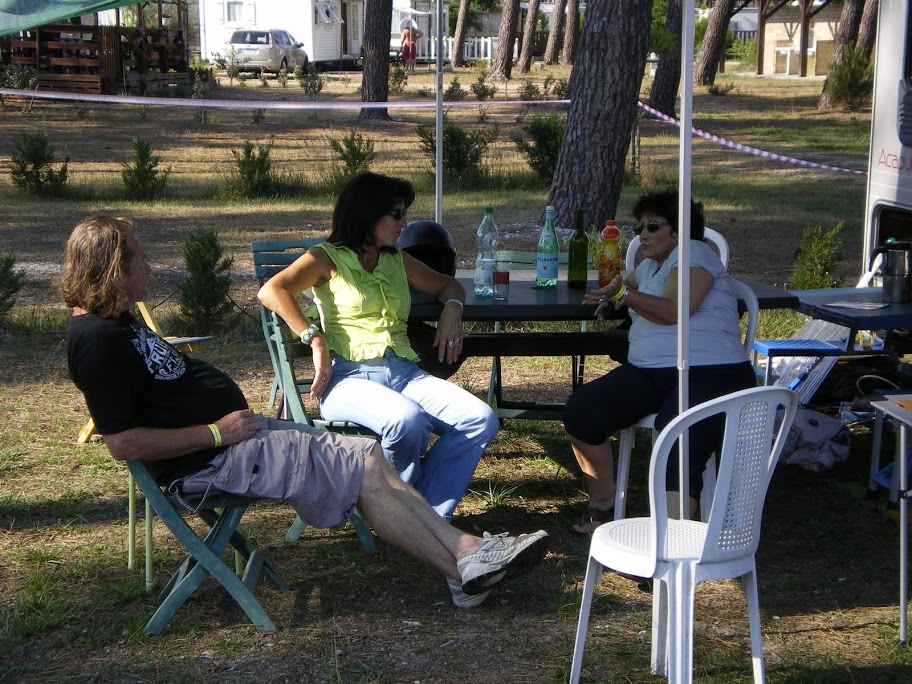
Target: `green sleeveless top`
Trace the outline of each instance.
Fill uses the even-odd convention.
[[[324,335],[331,351],[351,361],[363,361],[381,358],[389,347],[401,358],[417,361],[419,357],[410,346],[406,330],[411,300],[402,253],[380,252],[377,266],[372,273],[364,270],[353,250],[322,242],[311,249],[322,249],[334,263],[337,274],[324,284],[314,288],[314,299],[319,311]]]

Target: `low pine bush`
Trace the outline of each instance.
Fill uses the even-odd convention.
[[[5,318],[14,305],[16,296],[21,289],[24,276],[22,272],[14,269],[16,259],[14,254],[10,253],[0,255],[0,319]]]
[[[196,335],[207,334],[219,329],[232,309],[233,304],[229,297],[231,278],[230,270],[233,263],[233,256],[223,256],[223,250],[219,242],[217,233],[212,230],[198,230],[186,239],[183,249],[184,258],[189,277],[179,287],[179,308],[181,325],[187,333]]]
[[[869,63],[868,56],[862,48],[856,48],[854,44],[845,45],[841,62],[831,63],[827,81],[827,85],[833,104],[843,106],[849,110],[859,109],[866,100],[872,96],[874,79],[873,72],[873,65]]]
[[[340,163],[327,173],[326,184],[331,192],[338,192],[346,181],[355,174],[368,171],[376,156],[374,149],[375,144],[372,138],[365,138],[357,129],[353,128],[340,140],[328,138],[327,142],[334,154],[336,161]]]
[[[465,99],[467,92],[459,83],[458,78],[454,76],[450,84],[444,92],[441,98],[445,101],[461,101]]]
[[[443,143],[442,148],[443,170],[446,177],[458,183],[466,182],[471,183],[481,178],[483,174],[482,158],[486,149],[497,137],[497,128],[469,131],[455,122],[445,121],[443,127]],[[428,126],[419,126],[415,129],[419,137],[422,150],[433,163],[436,156],[435,130]]]
[[[54,157],[54,147],[44,133],[29,134],[25,132],[15,143],[11,161],[11,177],[14,184],[32,193],[59,197],[65,193],[68,174],[69,157],[65,158],[63,163],[58,170],[53,169]]]
[[[401,93],[403,92],[408,80],[408,72],[398,63],[389,68],[388,83],[388,89],[390,93]]]
[[[844,224],[841,222],[826,231],[820,226],[807,228],[802,235],[788,288],[797,290],[829,288],[839,286],[840,280],[833,273],[838,261],[838,252],[842,242],[840,235]]]
[[[565,131],[565,120],[555,113],[544,116],[532,116],[523,127],[523,131],[528,136],[528,140],[518,135],[514,135],[512,139],[518,151],[525,156],[531,168],[544,183],[550,185],[552,181],[564,135]]]
[[[134,154],[132,160],[121,163],[123,168],[121,174],[127,198],[133,200],[149,200],[161,197],[172,168],[159,169],[160,157],[153,155],[149,144],[137,137],[133,137],[132,142]]]
[[[255,146],[251,141],[246,140],[241,150],[230,150],[235,160],[235,174],[229,184],[236,194],[242,197],[249,198],[270,196],[274,191],[275,180],[270,156],[273,145],[272,139],[267,144]]]

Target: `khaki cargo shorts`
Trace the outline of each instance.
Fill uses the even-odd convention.
[[[225,449],[214,458],[206,468],[179,481],[180,490],[187,494],[205,492],[207,488],[238,495],[287,501],[306,524],[318,527],[336,527],[345,523],[358,499],[362,480],[364,455],[378,444],[374,439],[338,434],[293,423],[259,416],[262,427],[253,437]]]

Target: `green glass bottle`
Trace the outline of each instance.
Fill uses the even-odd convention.
[[[568,287],[575,288],[584,288],[587,283],[589,260],[589,240],[584,228],[584,213],[581,209],[576,214],[576,225],[568,244],[569,251],[568,258]]]
[[[536,287],[557,287],[559,244],[554,225],[554,206],[546,206],[545,221],[537,247],[536,272]]]

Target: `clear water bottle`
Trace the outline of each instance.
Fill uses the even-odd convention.
[[[547,206],[545,212],[545,221],[537,247],[536,270],[536,287],[556,287],[558,274],[558,265],[559,245],[554,225],[554,206]]]
[[[496,263],[496,254],[498,247],[498,233],[493,218],[493,207],[485,207],[484,216],[477,230],[476,236],[477,240],[477,252],[475,265],[474,286],[474,293],[476,297],[493,297],[494,293],[493,275]]]
[[[569,240],[568,247],[568,287],[575,288],[584,288],[587,283],[589,260],[589,240],[584,228],[584,214],[582,210],[578,210],[576,214],[576,227]]]

